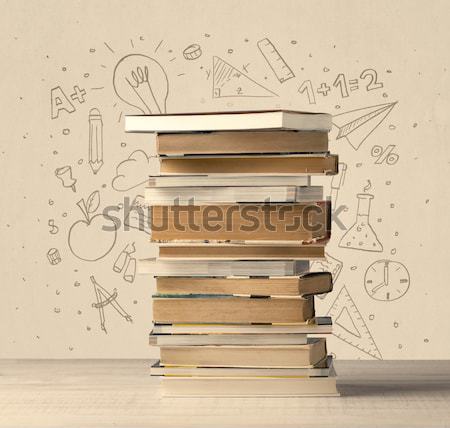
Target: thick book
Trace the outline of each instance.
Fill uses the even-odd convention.
[[[305,153],[324,152],[328,151],[328,133],[313,131],[255,131],[251,132],[245,131],[211,132],[187,133],[160,134],[156,136],[158,154],[163,155],[208,154],[228,154],[239,153],[243,154],[272,153]]]
[[[303,260],[325,260],[325,244],[329,240],[325,239],[314,244],[302,245],[289,245],[289,243],[285,243],[281,245],[270,245],[254,244],[248,243],[244,245],[229,243],[180,243],[172,242],[160,243],[158,249],[160,258],[181,258],[200,259],[233,260],[237,259],[254,260],[288,259]]]
[[[299,323],[306,322],[314,317],[314,297],[252,297],[221,295],[155,295],[152,300],[153,314],[153,323],[244,323],[248,324],[257,323]]]
[[[161,188],[153,187],[145,189],[145,200],[150,205],[169,205],[176,204],[180,205],[195,204],[235,203],[244,202],[242,203],[283,202],[312,202],[323,199],[323,186],[267,186],[263,187],[243,186],[224,187],[216,186],[209,186],[207,187],[183,187]]]
[[[298,154],[276,155],[197,155],[175,156],[160,156],[159,161],[159,173],[165,175],[225,174],[272,175],[333,175],[338,173],[338,155],[325,154],[297,155]]]
[[[331,317],[326,316],[317,317],[305,323],[281,324],[255,324],[251,325],[245,324],[220,324],[216,323],[206,324],[155,324],[153,327],[153,333],[157,334],[172,335],[184,334],[201,335],[241,334],[251,334],[256,336],[260,334],[308,334],[319,335],[332,333],[332,324]]]
[[[233,346],[229,345],[217,346],[164,346],[160,347],[160,360],[162,365],[209,367],[288,367],[292,368],[307,367],[313,367],[318,363],[326,359],[327,355],[326,342],[324,338],[308,338],[308,343],[303,345],[285,345]]]
[[[207,175],[185,175],[181,176],[171,175],[149,176],[148,187],[193,187],[216,186],[230,187],[231,186],[249,186],[253,187],[268,186],[311,186],[311,176],[267,176],[262,175],[256,176],[248,175],[244,176],[237,174],[235,175],[231,174],[221,175],[217,174]]]
[[[337,397],[340,395],[336,386],[336,377],[333,369],[328,377],[293,377],[289,378],[271,377],[216,377],[188,376],[184,377],[180,376],[161,376],[162,395],[165,397]]]
[[[258,111],[211,112],[199,113],[187,113],[152,115],[126,115],[125,120],[125,132],[162,133],[194,132],[205,131],[267,130],[296,130],[329,132],[332,126],[332,115],[323,113],[310,113],[286,110],[264,110]]]
[[[212,295],[217,294],[221,295],[226,294],[232,295],[255,296],[301,296],[328,293],[332,290],[333,286],[331,273],[325,272],[309,272],[299,276],[291,276],[264,278],[243,278],[227,277],[223,278],[211,277],[164,277],[160,276],[156,278],[156,289],[158,294],[208,294]]]
[[[309,271],[309,262],[305,261],[282,260],[262,261],[217,261],[199,260],[194,263],[188,259],[182,260],[161,260],[153,258],[138,260],[138,269],[139,273],[148,274],[155,276],[204,276],[208,277],[213,276],[256,276],[260,277],[273,276],[281,276],[298,275]]]
[[[218,346],[223,345],[298,345],[307,343],[307,334],[217,334],[188,334],[178,335],[156,334],[152,332],[149,337],[149,344],[153,346],[197,346],[214,345]]]
[[[242,368],[202,367],[162,366],[159,361],[152,364],[150,370],[150,375],[155,376],[183,376],[206,377],[261,377],[267,378],[274,377],[282,378],[297,377],[325,377],[329,376],[333,365],[333,360],[332,356],[328,356],[324,364],[320,363],[313,367],[309,368]]]
[[[152,241],[177,241],[181,240],[212,241],[270,241],[274,242],[285,241],[294,241],[300,243],[309,243],[329,237],[331,221],[330,201],[319,201],[315,202],[285,204],[281,203],[265,204],[256,203],[244,204],[189,205],[183,206],[157,205],[152,207]]]

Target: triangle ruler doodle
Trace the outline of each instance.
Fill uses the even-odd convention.
[[[112,294],[109,292],[99,284],[95,280],[94,276],[91,276],[90,279],[94,287],[97,302],[92,304],[92,307],[98,309],[99,313],[101,329],[106,333],[107,333],[105,321],[104,308],[110,304],[127,322],[132,322],[132,318],[121,306],[117,301],[118,294],[117,289],[114,289]]]
[[[362,144],[375,130],[384,120],[389,114],[397,103],[396,101],[392,103],[387,103],[354,110],[333,116],[333,123],[338,129],[338,133],[336,140],[345,138],[350,145],[357,151]]]
[[[269,97],[278,96],[277,94],[266,88],[217,56],[213,56],[213,98],[230,97]]]
[[[328,311],[327,315],[331,316],[333,320],[333,334],[348,344],[377,359],[382,359],[381,354],[368,328],[347,289],[344,285]]]

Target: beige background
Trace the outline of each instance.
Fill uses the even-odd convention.
[[[111,187],[118,165],[139,149],[150,155],[153,149],[151,137],[124,135],[123,114],[139,112],[118,98],[111,83],[115,66],[122,57],[131,53],[150,55],[164,68],[169,80],[168,112],[271,108],[278,107],[339,113],[398,101],[389,114],[356,151],[344,138],[332,143],[332,148],[349,167],[337,202],[347,207],[341,218],[348,228],[355,222],[358,194],[365,190],[373,195],[370,220],[384,251],[368,252],[338,247],[344,232],[335,227],[328,253],[344,264],[332,294],[318,302],[318,312],[327,314],[344,285],[353,302],[339,299],[337,333],[347,341],[333,336],[328,347],[340,358],[372,358],[397,359],[450,357],[449,324],[446,318],[450,294],[446,276],[448,260],[448,190],[449,156],[447,140],[450,109],[448,1],[396,1],[253,1],[125,1],[118,2],[1,1],[0,27],[2,43],[0,183],[3,205],[0,216],[1,240],[0,357],[78,358],[83,357],[150,357],[156,354],[146,346],[151,323],[150,299],[153,280],[138,276],[131,284],[111,268],[124,246],[135,241],[136,258],[155,254],[146,232],[118,230],[115,241],[94,222],[73,239],[84,241],[86,251],[100,252],[114,242],[111,252],[96,262],[82,261],[71,252],[68,241],[69,228],[83,217],[76,203],[98,189],[101,209],[142,193],[142,183],[152,164],[140,152],[118,172],[125,174],[118,187],[138,186],[123,192]],[[371,263],[385,259],[402,263],[410,274],[410,287],[403,296],[391,302],[374,300],[364,289],[364,275]],[[212,98],[212,57],[216,55],[279,96],[260,98],[244,97]],[[104,165],[95,176],[89,165],[89,109],[96,107],[103,117]],[[280,84],[255,43],[266,37],[271,40],[296,76]],[[107,335],[100,328],[91,276],[111,294],[116,287],[120,304],[134,322],[128,323],[111,305],[104,307]],[[86,91],[83,103],[72,100],[75,111],[51,120],[51,89],[60,86],[68,98],[76,85]],[[400,156],[396,164],[377,163],[371,152],[374,145],[395,145],[392,151]],[[297,91],[305,80],[310,80],[315,91],[324,82],[332,89],[326,96],[315,92],[316,104],[309,104],[306,94]],[[358,78],[358,86],[343,98],[333,83],[341,72],[348,81]],[[63,186],[54,171],[70,164],[77,192]],[[360,75],[364,69],[374,69],[383,87],[369,91]],[[195,60],[185,60],[181,51],[194,42],[201,46],[202,56]],[[61,263],[51,266],[46,254],[51,247],[60,251]],[[254,84],[249,90],[266,91]],[[324,181],[329,192],[330,178]]]

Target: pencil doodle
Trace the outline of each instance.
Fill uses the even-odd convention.
[[[136,259],[130,256],[137,250],[135,250],[134,242],[131,244],[127,244],[125,247],[117,257],[113,265],[113,271],[117,273],[123,273],[123,277],[125,281],[132,283],[134,281],[136,272]]]
[[[140,54],[130,54],[120,59],[115,67],[113,75],[113,85],[115,92],[119,98],[127,104],[137,108],[141,113],[148,114],[161,114],[166,113],[166,104],[169,92],[169,83],[167,75],[160,63],[148,56]]]
[[[146,202],[144,196],[140,195],[137,195],[132,202],[130,209],[125,215],[124,222],[124,229],[126,232],[130,228],[136,229],[144,232],[150,235],[151,233],[150,224],[151,226],[151,208]]]
[[[232,97],[269,97],[278,96],[277,94],[263,86],[217,56],[213,56],[213,98]]]
[[[400,262],[389,260],[377,260],[366,269],[364,280],[365,289],[368,295],[375,300],[388,302],[396,300],[403,296],[408,291],[410,284],[410,276],[406,267]]]
[[[110,304],[116,312],[120,315],[128,322],[132,322],[132,318],[123,308],[117,301],[118,293],[116,288],[113,289],[113,293],[108,292],[104,287],[97,283],[94,276],[91,276],[90,279],[93,285],[96,298],[96,302],[92,303],[92,307],[98,309],[101,329],[107,334],[105,314],[104,313],[104,308]]]
[[[258,41],[257,45],[261,53],[265,59],[280,83],[283,83],[290,79],[295,77],[295,75],[273,44],[267,37],[263,39]]]
[[[373,252],[383,252],[383,247],[370,223],[370,209],[371,201],[374,197],[372,194],[362,193],[357,194],[358,204],[355,223],[347,231],[340,240],[339,247],[343,248]]]
[[[53,235],[58,233],[59,231],[59,227],[54,223],[54,219],[49,219],[48,221],[48,225],[50,228],[49,233]]]
[[[333,284],[335,285],[343,267],[343,262],[330,255],[329,253],[325,252],[325,260],[315,260],[311,263],[310,268],[310,272],[330,272],[333,280]],[[316,295],[321,299],[325,298],[327,294]]]
[[[382,359],[381,354],[366,324],[353,300],[350,295],[345,285],[344,285],[328,311],[327,315],[332,317],[333,321],[333,334],[340,339],[359,350],[377,359]]]
[[[61,257],[59,252],[58,249],[54,248],[50,248],[46,254],[49,262],[52,265],[56,265],[60,263],[61,261]]]
[[[202,51],[200,45],[196,44],[191,44],[183,50],[183,55],[186,60],[193,60],[197,59],[202,55]]]
[[[94,174],[97,174],[103,165],[103,125],[102,116],[97,108],[92,108],[89,112],[88,123],[89,121],[89,164]]]
[[[389,145],[385,148],[378,145],[374,145],[371,150],[371,156],[377,158],[374,164],[382,164],[384,163],[388,165],[392,165],[396,164],[399,159],[399,155],[393,152],[396,146],[394,145]]]
[[[349,111],[333,116],[333,125],[339,130],[336,139],[337,140],[345,138],[350,145],[356,150],[358,150],[364,141],[371,135],[390,113],[397,103],[396,101],[392,103],[382,104],[363,108]]]
[[[72,178],[72,170],[71,166],[67,165],[56,169],[55,171],[55,175],[62,183],[63,187],[67,188],[71,188],[73,192],[76,192],[76,188],[75,186],[77,182],[77,179]]]
[[[69,229],[68,238],[68,244],[72,254],[81,260],[88,261],[96,261],[106,256],[113,248],[115,244],[117,236],[117,225],[112,218],[101,213],[93,215],[98,209],[100,204],[100,196],[99,191],[93,191],[86,200],[82,199],[76,203],[84,215],[84,219],[76,221]]]
[[[117,191],[124,192],[140,186],[148,181],[149,174],[150,176],[153,168],[157,168],[157,161],[155,157],[149,156],[142,150],[136,150],[130,154],[128,158],[119,163],[116,168],[116,174],[112,181],[112,188]]]
[[[339,170],[338,174],[333,176],[331,182],[331,190],[330,194],[332,211],[336,210],[339,191],[344,184],[347,168],[347,164],[339,161],[338,170]]]

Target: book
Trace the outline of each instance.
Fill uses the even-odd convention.
[[[146,273],[155,276],[225,276],[273,276],[296,275],[306,272],[309,268],[309,263],[306,261],[279,260],[263,261],[258,260],[254,261],[197,261],[193,263],[189,260],[161,260],[153,258],[149,259],[139,260],[138,265],[138,269],[139,273]]]
[[[244,259],[247,260],[293,259],[298,260],[325,260],[325,246],[327,238],[313,244],[303,245],[288,243],[267,245],[250,243],[245,244],[201,242],[194,243],[164,242],[159,244],[159,258],[165,259],[182,258],[211,260],[215,259],[226,260]]]
[[[309,176],[279,176],[261,175],[257,176],[247,175],[246,176],[229,174],[222,175],[218,174],[208,175],[205,174],[201,175],[185,175],[181,176],[171,175],[149,176],[148,187],[181,187],[179,186],[190,187],[219,186],[227,187],[232,186],[253,186],[257,187],[262,186],[311,186],[311,181]]]
[[[320,363],[313,367],[303,368],[238,368],[207,367],[209,368],[199,367],[167,366],[162,366],[159,360],[151,365],[150,372],[151,376],[183,376],[206,377],[263,377],[267,378],[272,377],[286,378],[291,377],[322,377],[329,376],[333,365],[333,358],[328,356],[324,365]]]
[[[223,112],[191,113],[166,114],[156,115],[126,115],[125,120],[125,132],[144,132],[171,133],[205,131],[262,130],[289,130],[320,131],[327,132],[331,130],[332,122],[331,115],[323,113],[310,113],[286,110],[268,110],[264,111],[245,111]]]
[[[313,131],[256,131],[252,132],[246,131],[229,131],[225,132],[208,132],[161,134],[157,134],[156,138],[158,155],[209,154],[226,154],[239,153],[243,154],[274,153],[303,153],[324,152],[328,151],[328,133]]]
[[[286,155],[268,155],[209,155],[161,156],[159,159],[159,173],[164,175],[175,174],[179,175],[212,174],[238,174],[259,175],[263,174],[270,175],[278,174],[281,175],[333,175],[338,173],[338,156],[327,154],[305,155],[292,154]]]
[[[312,319],[305,323],[283,324],[220,324],[216,323],[208,324],[155,324],[153,327],[153,334],[191,334],[195,335],[200,334],[212,335],[223,334],[252,334],[256,335],[263,334],[313,334],[317,335],[324,334],[332,334],[332,324],[331,317],[327,316],[322,316]]]
[[[182,206],[156,205],[152,207],[152,241],[174,241],[181,239],[203,241],[207,240],[242,241],[295,241],[299,243],[307,243],[329,237],[331,218],[330,201],[318,201],[316,202],[281,204],[283,203],[263,204],[258,203],[250,204],[190,205]]]
[[[177,204],[181,205],[192,204],[237,203],[242,202],[312,202],[323,199],[323,186],[279,186],[263,187],[237,186],[229,187],[209,186],[207,187],[182,187],[160,188],[154,187],[145,189],[145,200],[150,205],[166,205]]]
[[[235,346],[230,345],[214,346],[209,345],[205,346],[184,346],[180,347],[172,346],[164,346],[160,347],[160,360],[162,365],[166,366],[170,365],[183,366],[210,367],[271,367],[275,368],[282,367],[296,368],[303,367],[313,367],[322,360],[325,360],[327,355],[325,338],[308,338],[307,344],[301,345],[267,345],[253,346],[249,345]]]
[[[149,337],[149,344],[153,346],[195,346],[214,345],[218,346],[223,345],[295,345],[307,343],[307,334],[216,334],[188,334],[178,335],[156,334],[152,332]]]
[[[251,297],[224,295],[153,295],[153,322],[158,323],[248,323],[300,323],[308,321],[314,317],[314,296],[306,297]]]
[[[271,277],[269,278],[246,278],[226,277],[222,278],[212,277],[166,277],[158,276],[156,279],[156,287],[157,293],[164,294],[222,294],[256,296],[300,296],[326,293],[331,291],[333,286],[332,281],[332,275],[328,272],[308,272],[298,276]]]
[[[270,377],[266,378],[262,377],[210,377],[192,376],[188,377],[176,376],[162,376],[161,381],[163,396],[168,397],[336,397],[340,395],[336,387],[336,378],[333,368],[328,377],[294,377],[288,378]]]

